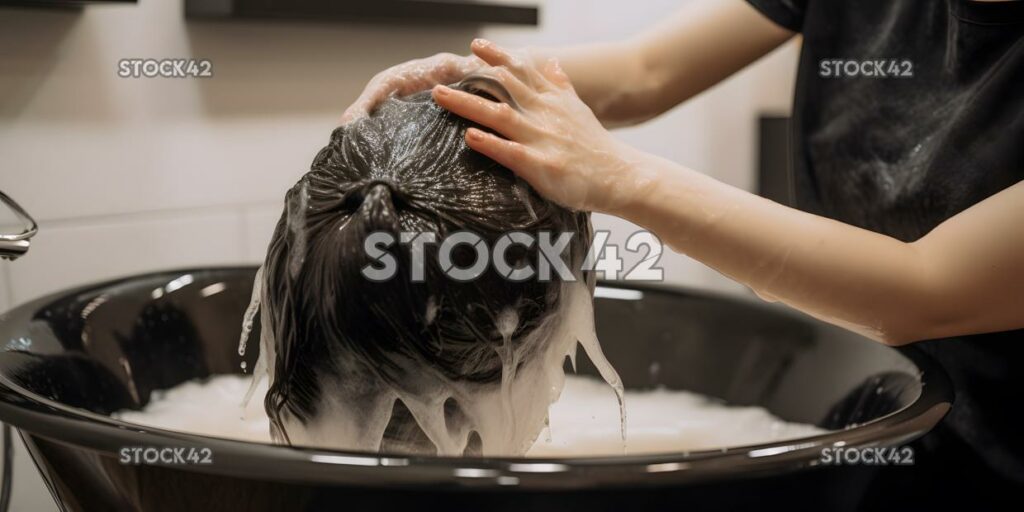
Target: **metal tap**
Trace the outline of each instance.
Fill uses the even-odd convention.
[[[37,233],[38,229],[36,221],[18,204],[12,199],[0,190],[0,202],[12,211],[13,211],[18,219],[22,224],[22,232],[14,234],[8,234],[0,233],[0,259],[10,260],[14,260],[27,252],[30,246],[30,239]]]

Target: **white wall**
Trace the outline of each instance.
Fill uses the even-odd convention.
[[[75,284],[154,269],[259,261],[279,212],[282,193],[306,170],[342,112],[372,74],[391,64],[440,51],[464,53],[471,38],[479,34],[510,46],[574,43],[625,36],[657,20],[686,2],[675,0],[543,0],[542,25],[537,28],[471,28],[301,23],[240,23],[184,22],[180,0],[141,0],[137,6],[101,5],[87,7],[82,13],[0,8],[0,186],[40,220],[40,232],[27,256],[13,263],[0,263],[0,309]],[[759,112],[788,112],[797,50],[790,45],[692,102],[644,126],[622,131],[621,137],[646,150],[666,156],[741,187],[753,186],[756,117]],[[116,77],[117,60],[130,57],[191,57],[212,59],[214,79],[123,79]],[[663,261],[670,282],[735,291],[739,289],[714,272],[680,255],[668,255]],[[24,453],[20,453],[13,510],[46,510],[47,498]],[[633,228],[621,220],[600,217],[596,226],[615,230],[619,244]]]

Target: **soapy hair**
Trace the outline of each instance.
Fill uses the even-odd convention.
[[[439,242],[449,233],[465,230],[475,233],[490,246],[507,232],[522,231],[537,236],[542,231],[575,233],[564,260],[573,270],[580,268],[591,238],[589,214],[565,209],[541,197],[506,168],[465,146],[464,135],[471,123],[435,105],[429,92],[387,99],[369,117],[333,130],[329,144],[318,153],[309,172],[286,194],[284,211],[277,225],[264,264],[264,326],[271,329],[274,360],[269,361],[274,377],[264,403],[276,434],[287,440],[283,416],[303,422],[317,414],[325,375],[348,381],[357,388],[361,382],[411,388],[417,372],[433,371],[454,382],[499,382],[503,366],[497,348],[503,344],[498,317],[511,309],[518,317],[510,339],[520,354],[520,365],[537,348],[520,345],[536,341],[527,335],[558,311],[563,289],[556,273],[548,283],[534,278],[521,282],[509,281],[490,266],[477,280],[458,282],[442,273],[435,251],[426,250],[423,282],[410,280],[411,246],[397,243],[387,250],[398,262],[394,278],[375,283],[360,272],[373,261],[364,250],[364,239],[373,232],[387,232],[398,240],[399,232],[433,232]],[[511,245],[507,259],[513,267],[527,262],[537,267],[537,244],[529,248]],[[460,244],[452,255],[461,267],[473,262],[477,253]],[[458,86],[492,99],[507,97],[503,90],[490,93],[468,85]],[[593,289],[592,274],[576,272]]]

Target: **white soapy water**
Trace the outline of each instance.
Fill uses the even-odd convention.
[[[503,310],[494,320],[496,329],[504,340],[495,349],[502,363],[501,383],[477,383],[449,379],[422,363],[409,360],[402,383],[390,384],[344,357],[336,361],[338,375],[320,376],[320,400],[315,417],[302,421],[282,411],[283,432],[271,432],[276,441],[300,445],[357,450],[379,450],[397,400],[402,402],[440,455],[455,456],[464,454],[474,433],[480,438],[482,454],[487,456],[520,455],[526,452],[545,428],[550,406],[559,397],[565,378],[563,364],[567,356],[575,360],[576,345],[581,344],[605,381],[614,389],[620,405],[620,438],[625,441],[626,418],[622,382],[601,351],[594,329],[592,300],[589,288],[583,281],[563,283],[559,312],[550,316],[513,347],[512,338],[520,321],[514,309]],[[260,356],[253,371],[255,378],[243,401],[243,406],[249,403],[264,374],[271,385],[274,381],[274,347],[267,317],[264,310]],[[445,415],[445,403],[452,399],[461,413],[453,418]],[[262,283],[254,283],[254,305],[262,298],[256,288],[263,289]],[[246,332],[238,350],[244,355]]]
[[[625,393],[630,420],[627,437],[631,454],[665,453],[714,449],[763,443],[816,435],[826,432],[814,426],[784,422],[762,408],[728,406],[714,399],[688,392],[659,389],[651,391],[630,391]],[[259,399],[242,408],[238,404],[238,397],[249,388],[252,380],[249,376],[221,375],[203,382],[190,381],[163,392],[156,392],[143,411],[123,411],[113,416],[121,420],[147,426],[216,437],[270,443],[269,421]],[[621,455],[623,443],[616,419],[621,417],[615,395],[604,382],[584,377],[570,376],[565,379],[562,395],[550,408],[549,426],[525,454],[529,457],[576,457]],[[265,395],[267,387],[265,382],[257,388],[257,396]],[[314,442],[297,444],[320,446]]]
[[[463,455],[474,431],[480,436],[482,455],[572,456],[618,455],[626,452],[627,441],[631,454],[695,450],[757,443],[819,434],[817,427],[782,422],[763,409],[727,407],[699,395],[676,391],[629,392],[630,427],[626,425],[627,402],[621,379],[603,355],[593,325],[593,303],[585,283],[565,283],[561,313],[554,315],[515,348],[510,342],[520,321],[514,309],[503,310],[494,321],[503,343],[495,348],[502,362],[501,384],[476,384],[450,381],[422,367],[416,367],[417,382],[404,382],[402,389],[385,385],[364,370],[349,367],[342,384],[327,378],[322,383],[322,414],[303,424],[292,420],[285,425],[293,445],[372,451],[378,451],[397,399],[403,402],[440,455]],[[261,352],[251,376],[218,376],[205,383],[189,382],[165,392],[156,392],[144,411],[127,411],[114,415],[126,421],[172,430],[259,442],[283,441],[273,433],[261,399],[274,380],[272,361],[276,353],[270,328],[261,329]],[[243,355],[264,293],[262,267],[255,275],[252,298],[244,316],[238,354]],[[577,343],[584,349],[606,383],[564,375],[563,362],[568,356],[575,370]],[[460,418],[445,417],[445,401],[453,398],[464,415]],[[540,350],[520,365],[525,350]],[[268,326],[268,313],[261,310],[261,321]],[[427,308],[438,308],[431,300]],[[236,401],[244,394],[242,405]]]

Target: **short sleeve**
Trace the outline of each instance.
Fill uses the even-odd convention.
[[[796,32],[801,32],[803,24],[808,0],[747,0],[749,4],[775,23],[789,30]]]

